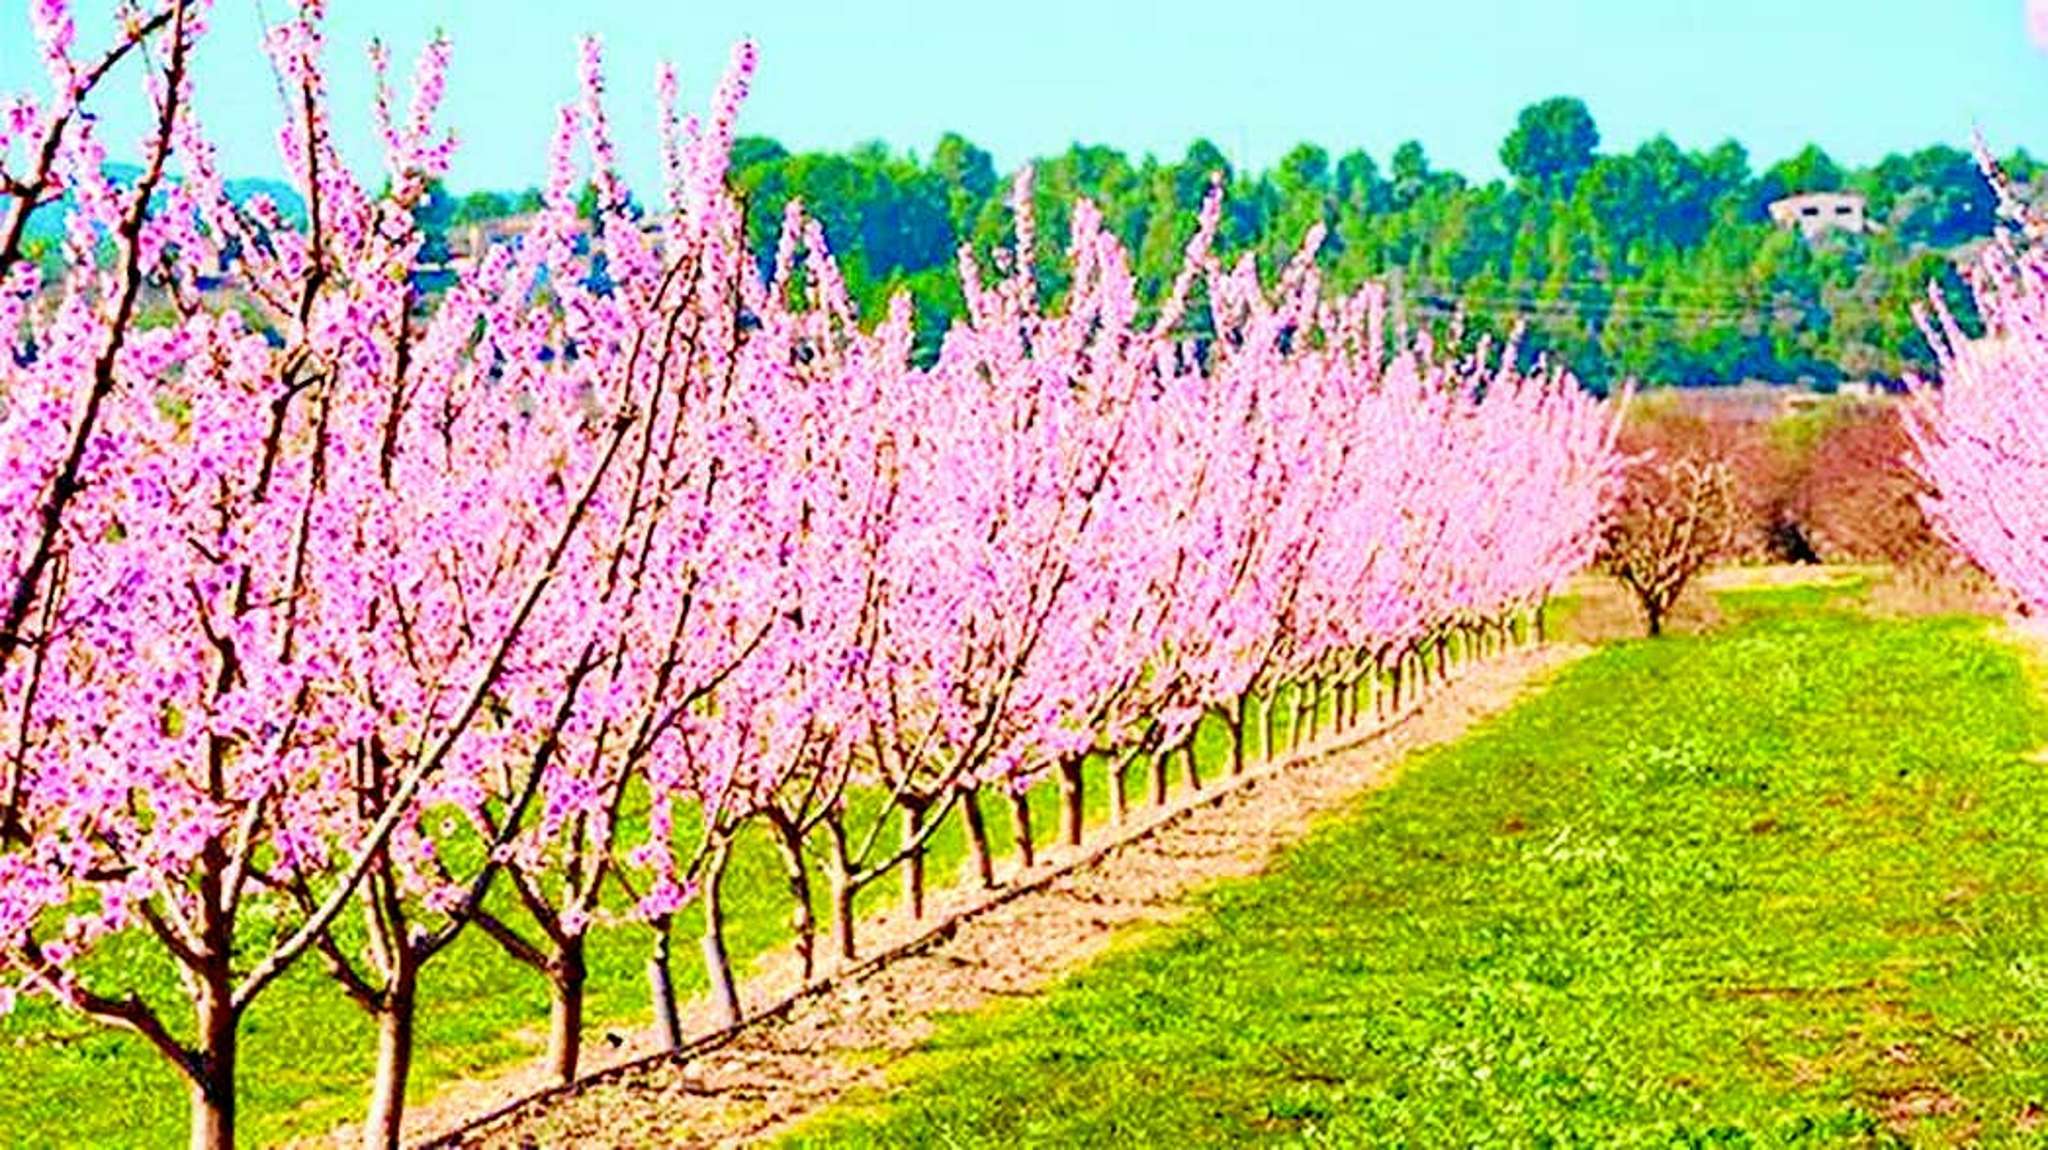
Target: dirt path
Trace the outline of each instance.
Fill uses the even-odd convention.
[[[1257,874],[1281,850],[1419,748],[1450,740],[1517,701],[1537,678],[1583,653],[1585,648],[1552,647],[1509,654],[1475,670],[1385,733],[1324,756],[1262,772],[1178,802],[1105,843],[1082,848],[1078,867],[1043,878],[1077,862],[1073,855],[1049,851],[1036,871],[1017,877],[1010,892],[949,891],[936,900],[922,924],[884,918],[867,925],[863,942],[882,951],[908,946],[908,953],[838,980],[822,993],[792,999],[794,972],[771,962],[745,989],[749,1009],[772,1014],[716,1047],[690,1057],[641,1060],[601,1072],[570,1091],[531,1101],[438,1144],[465,1147],[726,1146],[772,1138],[852,1089],[884,1084],[888,1064],[929,1036],[936,1014],[973,1009],[991,999],[1032,995],[1102,953],[1122,927],[1170,922],[1188,913],[1187,893],[1219,881]],[[419,1115],[428,1129],[452,1126],[433,1120],[483,1096],[457,1092]],[[952,925],[921,942],[935,921]]]

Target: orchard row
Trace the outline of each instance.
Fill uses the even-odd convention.
[[[285,970],[310,961],[378,1022],[382,1045],[368,1141],[396,1143],[417,1007],[438,958],[464,930],[483,931],[550,984],[554,1072],[576,1075],[589,931],[604,915],[631,914],[658,957],[683,910],[706,913],[714,997],[739,1010],[720,936],[719,885],[735,835],[768,826],[789,860],[797,945],[807,966],[856,954],[855,894],[896,873],[917,910],[925,844],[960,813],[989,875],[982,803],[1011,802],[1045,780],[1067,789],[1066,837],[1079,839],[1083,761],[1166,762],[1208,718],[1270,756],[1278,692],[1355,723],[1371,687],[1398,690],[1454,636],[1497,635],[1589,560],[1618,471],[1611,411],[1558,371],[1518,372],[1512,353],[1446,351],[1389,326],[1378,292],[1326,299],[1309,235],[1291,266],[1266,272],[1213,249],[1221,202],[1211,194],[1167,299],[1139,299],[1124,246],[1080,203],[1054,290],[1029,259],[961,253],[964,306],[932,363],[915,362],[909,308],[861,327],[818,226],[792,206],[772,260],[755,260],[725,165],[755,57],[742,45],[704,120],[677,118],[675,78],[661,77],[662,210],[643,215],[619,177],[597,46],[585,46],[582,98],[554,126],[545,208],[518,241],[485,249],[430,299],[417,286],[415,210],[453,151],[434,119],[449,51],[428,48],[407,107],[377,86],[386,173],[362,180],[342,161],[328,116],[317,3],[274,31],[267,46],[291,108],[279,142],[307,218],[229,197],[192,107],[188,65],[207,5],[175,0],[127,20],[110,56],[82,58],[62,2],[31,5],[51,90],[10,97],[0,121],[7,231],[0,232],[0,518],[0,755],[0,962],[8,985],[142,1035],[189,1080],[196,1146],[232,1142],[239,1021]],[[130,70],[158,112],[137,179],[115,183],[88,99]],[[115,938],[149,945],[181,973],[182,998],[155,1000],[95,956]],[[68,270],[49,283],[21,250],[27,213],[62,197]],[[1015,194],[1015,253],[1036,251],[1028,183]],[[821,857],[830,923],[812,922],[811,871]]]

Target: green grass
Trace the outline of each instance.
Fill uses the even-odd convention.
[[[184,1142],[188,1107],[181,1079],[141,1040],[59,1011],[42,999],[28,998],[0,1021],[0,1065],[6,1065],[7,1088],[0,1091],[0,1145],[8,1148],[178,1145]],[[249,1145],[317,1135],[360,1116],[375,1061],[375,1035],[368,1018],[330,984],[316,962],[304,961],[259,999],[244,1022],[239,1082],[240,1134]],[[472,930],[428,967],[422,983],[418,1058],[412,1076],[412,1098],[423,1098],[436,1084],[490,1073],[541,1052],[549,1006],[545,983]],[[728,944],[739,965],[789,941],[790,906],[778,856],[767,833],[757,830],[741,837],[724,888]],[[628,925],[600,926],[591,936],[587,1045],[600,1045],[606,1030],[644,1025],[650,1016],[645,995],[646,930]],[[118,988],[138,985],[183,1033],[176,976],[163,958],[135,939],[116,939],[102,959],[103,968],[122,972]],[[953,879],[968,858],[964,832],[956,813],[930,842],[927,882],[937,886]],[[1219,723],[1202,727],[1196,745],[1208,778],[1221,774],[1227,761],[1227,736]],[[1034,823],[1041,843],[1056,835],[1058,794],[1050,782],[1033,790]],[[1090,818],[1098,824],[1108,816],[1103,764],[1092,763],[1086,784]],[[1008,811],[996,797],[986,804],[992,842],[1007,857],[1012,846]],[[864,889],[856,906],[869,914],[896,901],[899,884],[887,878]],[[705,988],[701,967],[681,956],[674,965],[679,994],[687,997]],[[676,954],[694,956],[698,925],[693,915],[677,932]],[[826,922],[826,886],[821,868],[814,876],[815,912]],[[1132,770],[1129,792],[1135,805],[1145,801],[1143,771]],[[493,898],[514,924],[523,921],[500,886]],[[1291,710],[1283,700],[1278,730],[1284,735]]]
[[[945,1020],[928,1046],[896,1067],[890,1091],[859,1097],[796,1133],[793,1145],[1018,1146],[1277,1144],[1436,1146],[1695,1146],[2040,1144],[2048,1129],[2048,770],[2027,757],[2048,731],[2023,659],[1971,620],[1876,621],[1827,605],[1833,596],[1794,589],[1734,594],[1736,624],[1716,634],[1612,645],[1565,671],[1547,692],[1460,743],[1420,757],[1398,781],[1313,835],[1266,875],[1205,894],[1200,915],[1144,934],[1039,999]]]

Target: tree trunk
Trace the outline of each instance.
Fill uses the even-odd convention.
[[[211,972],[201,975],[205,982],[196,1005],[199,1055],[190,1092],[190,1145],[193,1150],[231,1150],[235,1143],[236,1091],[235,1082],[239,1023],[232,1005],[232,986],[222,959],[218,978]]]
[[[1261,700],[1260,736],[1261,740],[1260,748],[1262,761],[1269,763],[1274,762],[1278,749],[1275,718],[1278,692],[1277,687],[1265,694]]]
[[[853,881],[844,824],[837,816],[827,819],[832,863],[830,877],[834,946],[841,966],[851,966],[856,956],[854,898],[857,891]]]
[[[1405,657],[1396,660],[1389,672],[1389,715],[1398,715],[1402,710],[1404,701],[1403,697]]]
[[[578,934],[565,941],[550,973],[551,991],[549,1062],[551,1076],[559,1085],[573,1084],[579,1068],[587,971],[584,952],[585,938]]]
[[[902,861],[902,896],[908,914],[914,919],[922,919],[924,912],[924,849],[919,841],[924,811],[924,802],[906,796],[900,803],[902,845],[906,853]]]
[[[1194,737],[1190,735],[1180,747],[1179,753],[1182,760],[1184,777],[1188,790],[1191,794],[1202,790],[1202,782],[1199,765],[1196,754]]]
[[[1112,826],[1121,826],[1126,820],[1128,808],[1127,772],[1135,757],[1136,752],[1122,755],[1112,755],[1108,764],[1108,785],[1110,801],[1110,814]]]
[[[1547,601],[1539,601],[1536,605],[1533,612],[1533,633],[1536,644],[1541,645],[1547,641],[1546,626],[1546,613]]]
[[[1436,652],[1437,674],[1440,682],[1447,680],[1450,672],[1449,653],[1449,646],[1447,637],[1439,637],[1436,644]]]
[[[981,799],[979,786],[962,789],[960,800],[976,879],[983,890],[993,889],[996,885],[993,855]]]
[[[395,960],[383,997],[375,1012],[378,1031],[378,1055],[372,1098],[362,1137],[363,1150],[396,1150],[400,1145],[408,1079],[413,1056],[418,972],[410,954],[410,948],[402,943],[392,949]]]
[[[1324,685],[1321,675],[1310,677],[1307,693],[1307,709],[1308,713],[1307,728],[1309,741],[1314,742],[1322,735],[1322,706]]]
[[[1035,865],[1035,845],[1028,791],[1013,791],[1008,794],[1013,832],[1017,851],[1020,871],[1027,871]]]
[[[647,965],[647,973],[650,1001],[662,1049],[672,1053],[682,1046],[681,1026],[671,970],[672,920],[665,914],[651,923],[653,934]]]
[[[1167,778],[1169,749],[1162,748],[1151,755],[1149,761],[1149,804],[1155,807],[1164,805],[1167,800]]]
[[[1085,757],[1077,755],[1063,758],[1058,765],[1061,805],[1060,830],[1062,841],[1069,846],[1079,847],[1083,840],[1085,809],[1084,778],[1083,771]]]
[[[1225,711],[1224,716],[1230,733],[1230,752],[1229,771],[1232,776],[1243,774],[1247,764],[1247,723],[1250,691],[1239,695]]]
[[[699,890],[703,914],[703,930],[700,944],[713,1003],[721,1028],[738,1026],[743,1016],[724,932],[722,897],[722,881],[730,856],[730,842],[722,842],[710,853]]]
[[[1297,684],[1293,687],[1292,716],[1289,733],[1289,746],[1291,751],[1298,752],[1302,747],[1306,730],[1306,722],[1305,713],[1308,705],[1304,701],[1304,696],[1307,691],[1305,686]]]
[[[1662,634],[1664,616],[1664,612],[1661,606],[1646,601],[1644,605],[1646,614],[1648,637],[1655,638]]]
[[[777,833],[777,843],[783,858],[785,877],[793,904],[792,925],[797,951],[801,962],[803,979],[807,984],[815,974],[816,919],[812,906],[808,863],[804,855],[801,833],[794,823],[785,818],[770,816]]]

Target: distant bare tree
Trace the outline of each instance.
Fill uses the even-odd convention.
[[[1693,577],[1732,546],[1743,517],[1732,470],[1726,461],[1709,455],[1639,455],[1627,472],[1622,493],[1604,535],[1600,566],[1630,590],[1643,610],[1648,636],[1659,636],[1673,606]]]

